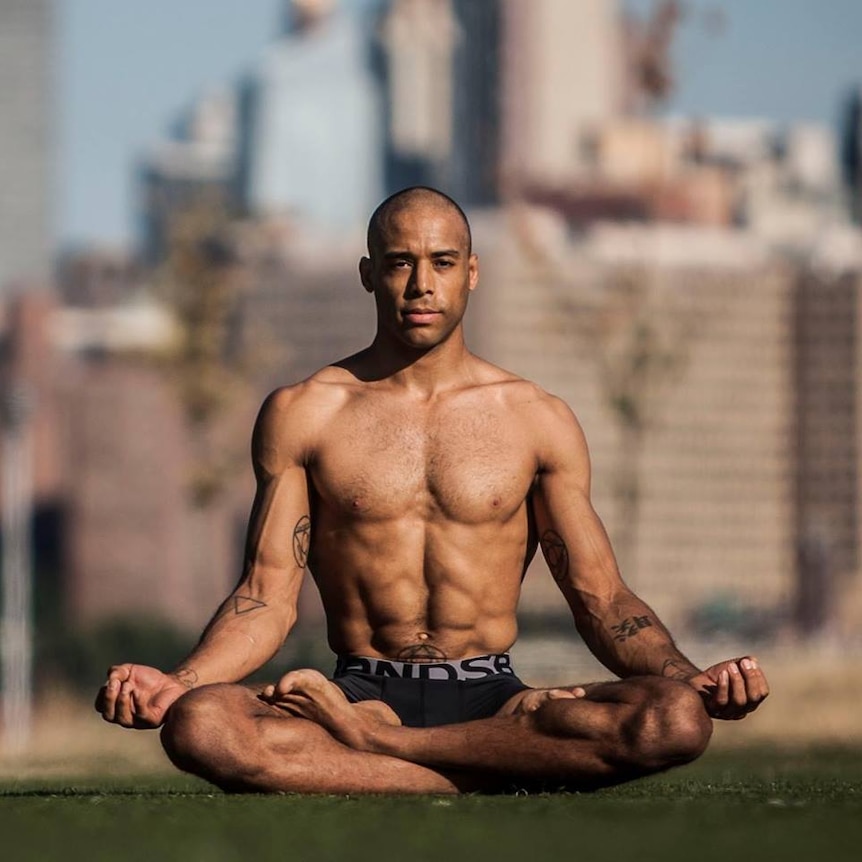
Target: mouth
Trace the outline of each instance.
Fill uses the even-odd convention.
[[[405,311],[401,314],[406,322],[416,325],[422,325],[432,323],[436,317],[441,313],[437,310],[420,308]]]

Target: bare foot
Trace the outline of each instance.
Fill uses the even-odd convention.
[[[504,704],[497,714],[502,716],[521,715],[533,712],[549,700],[564,699],[579,699],[584,697],[586,693],[584,686],[563,687],[538,689],[531,689],[516,695]]]
[[[357,750],[367,750],[369,740],[375,728],[383,724],[396,726],[401,724],[396,714],[385,704],[379,701],[368,701],[351,705],[341,689],[316,670],[302,669],[290,672],[283,676],[275,686],[266,686],[261,695],[262,699],[295,715],[315,722],[323,727],[341,742]]]
[[[388,705],[381,701],[373,700],[361,701],[350,705],[352,709],[366,712],[373,716],[380,723],[392,726],[401,726],[402,722],[398,716]]]

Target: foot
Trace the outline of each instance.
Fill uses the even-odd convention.
[[[283,676],[276,685],[267,686],[260,695],[263,700],[287,711],[293,715],[311,720],[325,728],[335,738],[352,748],[359,750],[369,750],[369,741],[375,729],[383,725],[397,726],[402,724],[394,711],[381,701],[366,701],[351,705],[341,689],[316,670],[304,669],[290,672]]]
[[[527,714],[535,711],[549,700],[564,699],[579,699],[585,697],[586,691],[583,686],[572,686],[555,688],[531,689],[519,693],[508,700],[498,712],[497,716],[510,716]]]

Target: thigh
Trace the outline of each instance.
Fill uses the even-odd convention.
[[[319,725],[264,702],[253,691],[242,686],[218,684],[193,690],[176,702],[162,731],[162,742],[169,757],[179,768],[197,775],[230,792],[286,792],[352,794],[367,793],[456,793],[484,788],[478,779],[462,772],[448,773],[389,756],[353,750],[338,741]]]

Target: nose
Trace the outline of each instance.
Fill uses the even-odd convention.
[[[433,293],[433,280],[430,266],[426,261],[418,260],[413,268],[412,274],[407,286],[407,291],[410,296],[421,296]]]

